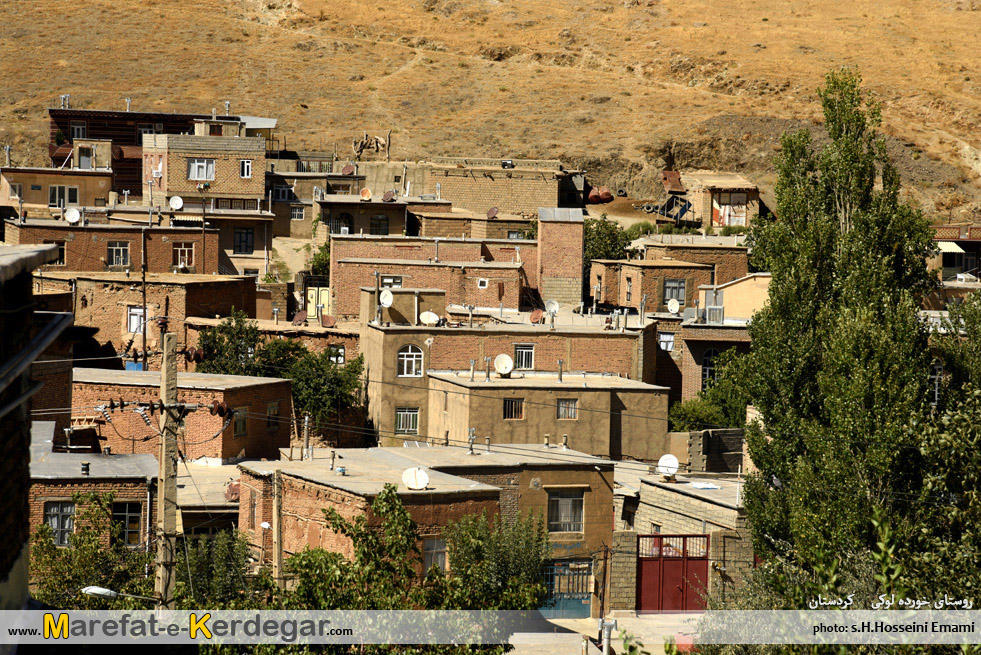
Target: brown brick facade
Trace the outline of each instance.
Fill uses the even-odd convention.
[[[434,190],[439,183],[441,196],[452,201],[456,205],[481,214],[492,207],[498,207],[503,213],[536,213],[539,207],[555,207],[560,205],[560,190],[565,173],[548,170],[503,170],[499,168],[469,168],[433,166],[426,171],[426,189]]]
[[[146,544],[148,534],[147,521],[149,517],[151,527],[155,520],[154,512],[155,484],[144,479],[89,479],[80,477],[57,479],[35,479],[31,481],[30,492],[30,533],[34,534],[44,523],[44,504],[51,501],[71,501],[74,494],[88,495],[93,494],[112,494],[114,498],[113,502],[138,502],[141,506],[141,544]],[[75,511],[76,517],[84,511],[84,506],[76,505]],[[109,545],[109,534],[104,536],[104,544]]]
[[[725,246],[710,244],[701,245],[695,244],[676,244],[646,243],[645,248],[645,259],[652,260],[671,258],[687,262],[712,265],[715,273],[713,284],[722,284],[746,276],[748,272],[748,248],[741,246]]]

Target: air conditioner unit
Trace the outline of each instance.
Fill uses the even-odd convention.
[[[349,234],[351,229],[347,226],[341,226],[340,229],[340,234],[345,235]]]
[[[152,170],[152,177],[155,178],[162,178],[162,171],[158,170],[154,170],[153,172]]]
[[[710,306],[706,308],[706,320],[710,323],[724,323],[724,307],[720,306]]]

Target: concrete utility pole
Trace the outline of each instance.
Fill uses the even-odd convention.
[[[309,432],[310,415],[307,412],[304,416],[303,431],[303,454],[301,459],[311,459],[310,451]]]
[[[161,373],[160,399],[164,406],[160,420],[160,437],[157,507],[157,553],[155,565],[155,595],[160,609],[174,609],[176,531],[177,523],[176,482],[178,410],[176,406],[177,394],[176,333],[165,333],[163,337],[163,357]]]
[[[273,477],[273,501],[272,534],[273,551],[272,556],[272,572],[274,580],[278,586],[283,587],[284,585],[281,574],[283,561],[282,532],[282,503],[281,499],[282,491],[282,485],[281,470],[275,469]]]
[[[146,284],[147,262],[146,250],[147,246],[147,240],[146,228],[141,229],[141,275],[142,297],[142,321],[141,325],[142,339],[142,371],[148,371],[148,356],[147,325],[148,321],[147,304],[147,288]]]

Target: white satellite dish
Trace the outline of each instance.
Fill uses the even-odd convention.
[[[179,196],[173,196],[169,201],[169,206],[171,210],[176,211],[181,210],[184,204],[183,199]]]
[[[67,223],[71,224],[75,224],[79,222],[80,218],[80,212],[75,208],[70,208],[65,211],[65,219]]]
[[[431,326],[435,326],[440,320],[438,315],[433,312],[429,311],[425,311],[420,314],[419,319],[424,325]]]
[[[545,301],[545,306],[546,312],[552,315],[556,314],[559,309],[559,302],[553,299]]]
[[[503,376],[510,374],[514,368],[514,363],[511,357],[505,353],[501,353],[494,359],[494,368],[497,373]]]
[[[413,467],[405,470],[402,475],[402,481],[409,490],[423,490],[427,488],[429,481],[429,476],[423,468],[419,467]]]
[[[679,470],[679,461],[675,455],[667,454],[659,458],[656,469],[659,474],[668,477],[673,476]]]
[[[388,289],[383,289],[380,294],[379,299],[381,306],[387,308],[391,307],[394,301],[394,296],[392,292]]]
[[[673,298],[668,300],[667,305],[668,311],[672,314],[677,314],[680,309],[680,302],[676,299]]]

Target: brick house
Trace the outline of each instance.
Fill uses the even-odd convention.
[[[748,274],[748,248],[744,246],[726,245],[711,243],[667,243],[651,238],[640,241],[646,260],[672,259],[711,266],[713,270],[713,284],[721,284],[744,277]]]
[[[583,279],[584,217],[581,209],[565,209],[541,206],[538,210],[538,267],[539,293],[543,299],[554,299],[564,306],[578,306],[583,299]]]
[[[75,517],[84,509],[78,507],[73,494],[113,494],[112,507],[113,519],[122,525],[121,539],[129,546],[148,548],[151,541],[155,491],[159,467],[156,456],[149,454],[61,453],[51,451],[54,424],[50,422],[34,422],[32,429],[32,453],[30,469],[30,533],[35,533],[44,523],[51,526],[55,545],[68,546],[70,534],[75,530]],[[108,545],[109,535],[104,535]]]
[[[25,167],[2,167],[0,171],[0,211],[3,217],[25,216],[31,218],[49,219],[53,217],[61,217],[66,208],[104,207],[108,205],[112,185],[113,171],[106,169],[93,169]]]
[[[719,228],[728,226],[749,227],[760,214],[761,204],[758,186],[739,174],[734,173],[698,170],[700,171],[682,172],[681,181],[686,190],[688,199],[691,204],[691,212],[687,219],[701,223],[703,228]]]
[[[279,448],[290,446],[292,415],[291,381],[285,379],[179,372],[177,383],[178,402],[202,406],[185,416],[179,447],[188,460],[204,459],[225,462],[244,458],[277,457]],[[79,409],[72,418],[87,420],[98,426],[98,436],[104,450],[107,445],[114,453],[158,453],[160,433],[131,408],[109,411],[110,424],[103,415],[92,408],[123,400],[128,403],[153,402],[159,399],[160,374],[152,371],[118,371],[76,367],[73,371],[73,405]],[[209,411],[214,402],[236,411],[231,421]]]
[[[698,297],[698,287],[713,282],[714,271],[711,265],[672,259],[650,260],[593,260],[590,272],[590,288],[597,303],[640,311],[642,303],[645,312],[666,312],[670,298],[678,300],[681,308],[693,307]]]
[[[437,237],[444,238],[457,237],[479,239],[503,239],[518,240],[525,239],[524,235],[531,227],[532,219],[526,216],[496,213],[492,218],[485,213],[472,212],[468,210],[452,208],[448,210],[434,211],[410,211],[408,234],[433,238]]]
[[[11,245],[38,244],[50,243],[59,246],[59,259],[41,270],[86,271],[122,271],[139,272],[145,255],[148,273],[182,272],[212,274],[219,272],[219,253],[218,230],[185,227],[141,226],[129,224],[111,224],[90,222],[73,224],[51,219],[29,219],[25,221],[5,220],[5,242]]]
[[[364,181],[364,175],[345,175],[338,172],[331,172],[331,161],[317,162],[308,161],[300,167],[314,170],[286,170],[285,163],[300,164],[302,160],[293,161],[268,159],[265,176],[267,197],[272,194],[272,210],[275,215],[273,235],[304,239],[311,239],[314,235],[314,222],[321,218],[321,208],[317,202],[323,194],[342,194],[359,197]]]
[[[372,235],[376,236],[405,235],[407,227],[407,215],[408,201],[404,198],[396,198],[387,202],[380,196],[372,196],[370,200],[366,200],[357,195],[335,194],[322,195],[316,200],[321,226],[311,235],[317,245],[324,244],[334,235]]]
[[[98,329],[92,341],[79,344],[75,354],[80,357],[110,356],[133,357],[134,351],[149,351],[148,364],[152,369],[160,366],[159,344],[162,325],[157,319],[166,317],[166,330],[178,333],[178,349],[184,349],[182,322],[189,316],[228,316],[234,308],[254,317],[256,301],[256,285],[251,277],[214,276],[183,274],[147,274],[146,318],[143,313],[142,287],[139,276],[126,273],[95,273],[55,272],[50,270],[37,276],[36,283],[39,288],[50,290],[68,290],[73,292],[73,310],[76,325]],[[142,332],[145,323],[148,342],[144,348]]]
[[[3,500],[4,511],[0,515],[0,610],[17,610],[23,608],[28,599],[28,547],[30,524],[30,421],[31,399],[42,386],[31,378],[32,352],[41,352],[51,345],[71,323],[70,315],[55,316],[45,321],[38,321],[35,315],[31,272],[57,257],[57,249],[52,246],[33,247],[0,247],[0,335],[0,368],[8,372],[0,389],[0,496]]]

